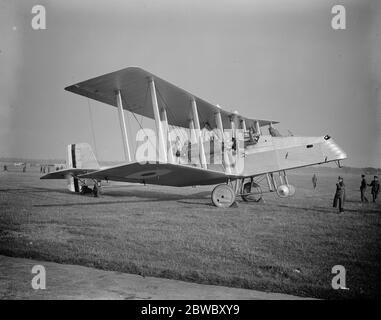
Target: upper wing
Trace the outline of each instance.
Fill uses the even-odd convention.
[[[64,88],[67,90],[87,97],[116,107],[115,91],[120,89],[123,100],[123,108],[130,111],[150,118],[154,118],[150,95],[148,79],[154,78],[157,95],[158,103],[160,107],[164,107],[168,110],[168,123],[172,125],[188,128],[191,109],[191,98],[195,99],[198,107],[198,111],[200,119],[200,123],[207,122],[213,127],[217,127],[214,114],[220,110],[224,128],[230,128],[230,118],[234,113],[228,112],[166,81],[138,67],[130,67],[124,69],[87,80]],[[278,122],[265,120],[251,119],[238,115],[239,120],[245,120],[247,127],[254,126],[254,121],[258,121],[260,126]]]
[[[120,165],[111,168],[100,170],[90,173],[80,175],[79,178],[84,178],[106,180],[141,183],[172,186],[210,185],[224,182],[229,178],[234,176],[225,174],[224,172],[213,171],[190,166],[166,163],[149,163],[141,164],[137,162],[133,163]]]

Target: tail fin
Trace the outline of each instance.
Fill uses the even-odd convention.
[[[100,169],[99,164],[92,150],[90,145],[86,143],[80,143],[76,144],[69,144],[67,148],[67,168],[90,169]],[[72,177],[67,178],[68,184],[68,189],[73,192],[80,192],[80,186],[78,178]]]

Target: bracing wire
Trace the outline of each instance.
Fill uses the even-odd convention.
[[[149,136],[146,132],[137,118],[134,112],[132,111],[130,111],[133,116],[138,124],[140,128],[144,133],[146,137],[147,137],[150,144],[156,149],[155,145],[153,144]],[[146,106],[147,94],[148,90],[148,86],[147,85],[146,95],[145,99],[144,106]],[[136,143],[135,146],[135,152],[136,154],[137,145]],[[125,102],[125,101],[123,97],[122,98],[124,104]]]
[[[158,95],[166,107],[167,113],[168,118],[170,118],[174,120],[174,123],[176,119],[171,109],[170,109],[168,104],[161,94],[159,89],[157,88],[156,87]],[[171,127],[175,130],[177,135],[183,139],[184,142],[185,140],[186,142],[187,138],[184,132],[177,127],[178,126],[171,125]]]

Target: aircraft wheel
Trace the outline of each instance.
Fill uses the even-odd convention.
[[[212,201],[215,206],[225,208],[229,207],[234,203],[235,199],[235,193],[234,191],[229,185],[225,184],[221,184],[216,186],[213,190],[211,195]]]
[[[244,194],[241,194],[241,197],[244,201],[249,202],[253,201],[256,202],[260,201],[262,198],[262,191],[260,187],[257,183],[253,182],[251,185],[251,182],[248,182],[244,184],[243,191]]]

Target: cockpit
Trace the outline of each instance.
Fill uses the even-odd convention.
[[[261,130],[258,124],[254,127],[249,127],[247,131],[245,131],[244,138],[244,143],[245,147],[249,145],[254,145],[258,142],[260,137],[262,134]],[[282,136],[278,130],[270,123],[268,128],[269,134],[270,136],[275,137],[280,137]]]

